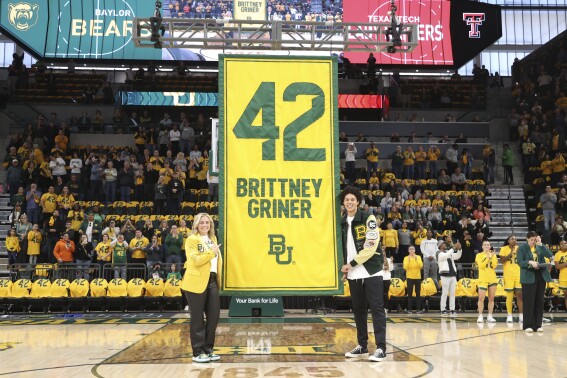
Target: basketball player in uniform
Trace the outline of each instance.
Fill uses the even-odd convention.
[[[498,260],[494,251],[493,251],[489,241],[484,241],[482,246],[483,251],[477,254],[475,261],[478,267],[479,274],[478,283],[478,292],[479,296],[478,301],[478,315],[477,323],[483,323],[484,298],[488,292],[488,313],[487,322],[491,323],[495,323],[496,321],[492,316],[494,305],[494,300],[497,283],[495,269],[498,264]]]
[[[567,241],[561,240],[560,245],[560,249],[555,255],[555,265],[556,269],[560,272],[559,275],[559,289],[563,291],[565,298],[565,304],[567,309],[567,295],[565,295],[567,292]]]
[[[505,242],[504,246],[500,249],[499,254],[500,260],[503,265],[504,286],[506,293],[506,297],[507,323],[513,323],[513,318],[512,314],[513,306],[513,298],[515,295],[519,313],[519,323],[523,322],[523,305],[520,278],[520,268],[517,262],[517,254],[518,248],[517,241],[514,235],[510,235]]]

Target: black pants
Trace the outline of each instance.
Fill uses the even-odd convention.
[[[220,304],[219,291],[216,279],[216,275],[212,273],[204,293],[195,293],[184,291],[185,295],[190,308],[191,315],[190,322],[190,338],[193,352],[193,356],[198,356],[201,354],[209,354],[213,352],[215,340],[215,334],[220,316]],[[204,318],[204,313],[206,316],[206,322]]]
[[[507,183],[511,183],[514,181],[512,169],[514,167],[510,166],[506,166],[505,164],[504,169],[504,182]]]
[[[523,316],[524,314],[523,325],[523,330],[530,328],[535,331],[542,326],[544,306],[544,296],[546,284],[540,271],[536,271],[535,275],[536,277],[536,282],[532,284],[522,284]]]
[[[421,284],[421,280],[417,279],[409,279],[408,277],[407,282],[407,286],[408,304],[407,309],[408,311],[412,311],[412,295],[415,287],[416,301],[416,307],[417,311],[421,311],[421,300],[420,296]]]
[[[383,280],[383,284],[384,302],[384,308],[388,310],[389,310],[389,290],[391,281],[389,280]]]
[[[351,294],[352,308],[356,324],[358,344],[364,348],[368,347],[367,309],[369,304],[372,317],[375,339],[375,344],[386,353],[386,317],[384,309],[383,279],[380,275],[364,279],[352,280],[348,280]]]

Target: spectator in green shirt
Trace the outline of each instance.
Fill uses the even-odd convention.
[[[166,281],[172,278],[174,278],[180,280],[182,279],[181,273],[177,271],[177,267],[176,264],[171,264],[170,268],[170,272],[168,272],[167,276]]]
[[[170,234],[166,236],[165,243],[165,249],[166,263],[177,264],[181,264],[181,253],[183,245],[183,236],[179,233],[177,225],[173,225],[171,228]]]

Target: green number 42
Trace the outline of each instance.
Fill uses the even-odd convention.
[[[274,141],[280,137],[279,128],[275,123],[275,82],[262,82],[258,88],[235,126],[233,131],[237,138],[250,139],[266,139],[262,144],[262,160],[275,160],[276,150]],[[315,83],[297,82],[289,85],[285,90],[283,96],[283,101],[290,102],[295,102],[298,96],[313,96],[311,108],[297,118],[285,127],[283,134],[284,156],[284,161],[325,161],[326,152],[324,148],[297,148],[297,135],[302,131],[322,117],[325,111],[325,95],[322,89]],[[262,124],[255,127],[251,124],[262,110]]]

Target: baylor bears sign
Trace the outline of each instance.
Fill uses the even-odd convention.
[[[339,233],[339,176],[337,90],[337,62],[335,58],[275,57],[259,57],[226,55],[220,57],[219,72],[219,100],[220,122],[219,128],[220,188],[220,241],[224,249],[223,292],[229,294],[304,294],[336,294],[343,290],[338,274],[342,258]]]

